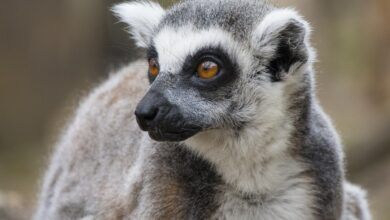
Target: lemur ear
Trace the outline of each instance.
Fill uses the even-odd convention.
[[[294,10],[290,9],[276,9],[268,14],[258,26],[253,31],[251,46],[255,52],[255,56],[260,58],[265,64],[272,75],[272,81],[279,81],[290,72],[295,70],[292,68],[298,66],[293,64],[302,64],[307,62],[310,57],[310,47],[309,43],[310,27],[308,23]]]
[[[153,2],[147,1],[136,1],[132,2],[122,3],[115,5],[112,9],[113,13],[123,22],[127,23],[129,26],[129,31],[136,42],[136,45],[143,48],[147,48],[150,44],[151,39],[155,29],[157,27],[165,13],[165,10],[158,4]]]

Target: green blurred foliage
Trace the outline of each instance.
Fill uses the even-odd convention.
[[[21,195],[27,206],[33,207],[38,186],[53,145],[81,97],[87,93],[89,89],[105,79],[109,73],[130,61],[143,56],[135,47],[124,30],[125,26],[117,22],[108,9],[117,1],[71,0],[39,0],[32,2],[15,0],[2,2],[0,9],[0,201],[3,192],[15,192]],[[313,25],[312,43],[318,52],[317,75],[317,85],[318,95],[326,110],[332,118],[341,134],[345,144],[350,178],[368,189],[372,208],[376,219],[388,219],[390,215],[387,204],[390,199],[390,27],[390,1],[386,0],[303,0],[299,1],[285,0],[275,0],[277,5],[296,7]],[[175,0],[159,1],[168,8]]]

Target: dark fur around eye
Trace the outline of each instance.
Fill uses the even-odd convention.
[[[147,59],[150,60],[152,58],[158,58],[158,54],[156,49],[154,45],[150,46],[147,50]]]
[[[238,76],[238,70],[237,66],[230,58],[226,52],[222,49],[218,47],[214,48],[212,47],[208,47],[199,50],[198,52],[193,55],[188,56],[185,61],[182,68],[182,74],[186,75],[192,85],[201,89],[210,90],[215,90],[222,86],[226,85],[234,81]],[[216,63],[219,67],[219,72],[214,78],[210,79],[202,79],[197,76],[197,66],[206,61],[211,61]]]
[[[147,51],[147,60],[150,61],[150,59],[154,59],[158,60],[158,55],[157,51],[153,45],[149,47]],[[152,82],[154,81],[156,77],[152,76],[149,72],[148,70],[148,78],[150,83],[154,83]]]

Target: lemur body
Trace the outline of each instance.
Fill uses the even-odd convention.
[[[146,83],[147,63],[137,62],[119,72],[98,88],[84,101],[57,147],[45,179],[36,219],[240,219],[337,220],[366,220],[370,218],[363,192],[357,187],[347,183],[344,177],[343,156],[338,136],[316,100],[312,66],[314,55],[309,43],[309,26],[295,11],[288,9],[277,9],[262,1],[202,0],[182,2],[166,12],[155,3],[142,2],[124,3],[113,8],[117,15],[130,26],[137,45],[148,50],[150,89]],[[212,78],[203,79],[198,64],[208,64],[207,74],[217,67],[218,71]],[[149,136],[138,129],[136,119],[142,130],[148,131]]]

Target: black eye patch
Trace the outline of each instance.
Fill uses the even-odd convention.
[[[158,60],[158,53],[155,47],[153,45],[151,46],[147,49],[147,60],[150,61],[151,59],[155,59]],[[154,79],[155,81],[155,77],[153,77],[148,71],[148,75],[149,83],[153,83]]]
[[[147,58],[148,60],[154,58],[158,58],[158,53],[154,45],[150,46],[147,50]]]
[[[238,69],[236,64],[232,61],[228,55],[222,48],[218,47],[207,47],[199,50],[193,55],[188,56],[183,64],[181,74],[185,76],[192,85],[200,89],[209,90],[215,90],[221,87],[229,84],[235,80],[238,76]],[[198,66],[206,61],[211,61],[219,65],[219,71],[217,75],[211,79],[202,79],[198,77],[197,72]]]

